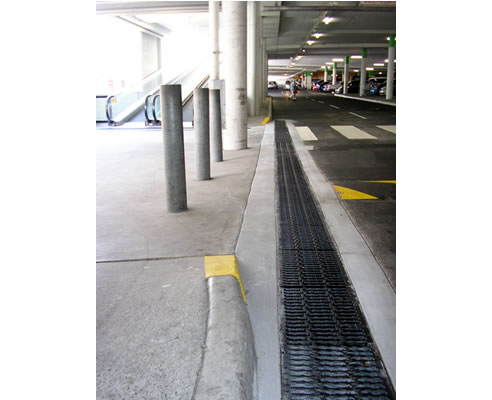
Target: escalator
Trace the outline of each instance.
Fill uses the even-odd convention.
[[[100,117],[96,118],[96,129],[102,129],[129,128],[133,129],[159,127],[161,126],[161,119],[160,96],[159,87],[150,94],[146,96],[143,104],[134,111],[129,119],[123,122],[119,121],[115,121],[113,110],[113,106],[118,100],[117,96],[96,96],[97,101],[102,102],[105,98],[104,112],[105,110],[105,119]],[[187,90],[188,92],[182,101],[183,113],[183,122],[184,126],[192,126],[193,120],[193,92],[188,85]],[[209,77],[207,74],[198,84],[195,88],[204,88],[208,87],[208,81]],[[186,80],[186,76],[181,75],[168,83],[171,84],[181,84]],[[103,106],[100,103],[99,107]]]

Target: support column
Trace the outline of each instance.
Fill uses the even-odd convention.
[[[335,85],[336,83],[336,74],[337,76],[336,69],[337,65],[335,61],[333,64],[333,69],[332,84]]]
[[[311,90],[312,88],[312,83],[311,72],[306,72],[306,89],[307,89]]]
[[[164,163],[166,188],[167,208],[169,213],[174,213],[187,210],[186,178],[185,169],[184,145],[183,134],[182,107],[181,85],[160,85],[160,96],[163,138],[164,146]]]
[[[224,150],[238,150],[247,148],[247,99],[246,95],[247,57],[246,25],[247,21],[246,2],[238,1],[224,1],[222,4],[225,39],[224,42],[224,53],[225,57],[224,62],[226,117],[226,129],[224,137]]]
[[[389,45],[388,50],[388,63],[387,70],[386,93],[386,99],[388,100],[393,99],[393,83],[395,67],[395,52],[396,54],[395,43],[396,45],[395,35],[390,35]]]
[[[343,94],[347,94],[348,92],[347,86],[348,84],[348,72],[349,56],[345,56],[344,66],[343,79]]]
[[[263,103],[262,95],[260,90],[261,88],[261,83],[258,77],[261,70],[261,64],[262,60],[261,58],[263,46],[263,38],[262,40],[263,32],[263,22],[260,13],[260,8],[259,4],[256,8],[256,14],[257,22],[256,26],[257,30],[257,49],[256,62],[255,69],[256,69],[254,82],[255,82],[256,91],[255,110],[255,115],[259,115],[261,107]]]
[[[221,108],[220,89],[209,89],[209,108],[210,126],[211,152],[211,162],[219,162],[223,161],[222,138]]]
[[[219,2],[210,0],[209,3],[209,43],[211,54],[210,79],[212,81],[219,80],[219,35]]]
[[[196,180],[200,181],[210,179],[210,139],[209,128],[210,124],[209,117],[209,88],[199,88],[193,91],[194,120],[195,142],[195,172]]]
[[[359,96],[365,96],[366,74],[366,67],[367,49],[363,47],[362,51],[362,55],[360,71],[360,85]]]
[[[328,69],[326,65],[325,64],[324,71],[324,80],[325,82],[328,81]]]
[[[262,61],[261,78],[261,90],[262,96],[261,94],[262,101],[265,101],[265,99],[268,95],[268,58],[265,47],[263,47]]]
[[[257,99],[256,87],[257,67],[258,36],[257,25],[257,13],[258,5],[256,1],[248,1],[247,6],[247,74],[248,72],[247,81],[248,116],[255,116],[256,103]]]

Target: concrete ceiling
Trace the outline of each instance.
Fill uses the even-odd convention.
[[[321,70],[321,66],[335,58],[342,58],[346,56],[361,55],[362,48],[367,48],[367,66],[372,67],[374,63],[384,63],[387,57],[388,35],[396,33],[396,2],[370,1],[260,1],[260,12],[263,22],[263,32],[268,54],[270,75],[292,75],[304,71],[316,72]],[[208,26],[208,1],[96,1],[96,12],[100,15],[115,15],[141,25],[150,32],[160,35],[188,26],[195,26],[204,31]],[[349,68],[352,70],[360,67],[360,59],[350,58]],[[381,67],[374,66],[375,71],[386,71],[386,65]],[[327,25],[322,21],[326,17],[333,18]],[[318,38],[313,37],[314,32],[323,35]],[[306,42],[314,39],[311,45]]]

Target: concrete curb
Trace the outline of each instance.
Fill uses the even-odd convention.
[[[206,345],[204,351],[202,368],[195,389],[194,400],[212,400],[231,399],[250,400],[256,398],[256,357],[252,327],[239,280],[234,276],[230,275],[208,276],[209,312],[206,339]]]
[[[386,105],[396,107],[396,102],[391,102],[382,100],[378,100],[374,99],[357,97],[340,94],[334,94],[334,96],[339,97],[350,99],[369,102]]]
[[[272,120],[272,98],[271,96],[267,96],[267,100],[269,104],[268,105],[268,113],[267,117],[263,120],[261,124],[264,125],[268,123]]]

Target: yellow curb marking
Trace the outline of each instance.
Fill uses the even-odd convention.
[[[396,184],[396,180],[368,180],[366,181],[362,181],[362,182],[379,183],[387,183]]]
[[[244,301],[246,304],[246,297],[241,279],[239,273],[239,269],[236,257],[233,255],[224,255],[220,256],[204,256],[205,268],[205,274],[206,278],[217,276],[223,276],[230,275],[235,277],[239,283]]]
[[[270,117],[266,117],[261,123],[263,125],[268,124],[266,123],[270,122]]]
[[[378,199],[378,198],[368,194],[358,191],[344,187],[336,185],[333,185],[333,187],[339,196],[342,200],[351,200],[372,199]]]

